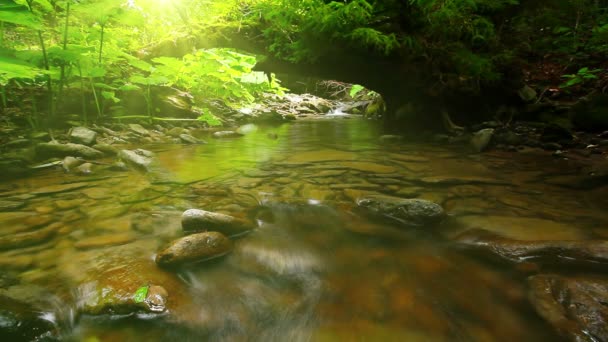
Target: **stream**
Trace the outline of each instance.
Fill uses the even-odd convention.
[[[0,296],[15,298],[39,307],[41,317],[53,324],[57,339],[72,341],[528,341],[559,340],[556,331],[535,312],[528,299],[527,277],[540,272],[542,266],[524,262],[515,264],[462,248],[453,239],[466,231],[481,228],[518,241],[608,239],[607,187],[583,190],[563,187],[569,178],[578,176],[574,164],[542,154],[498,152],[471,154],[461,147],[437,146],[406,139],[397,143],[382,143],[380,123],[335,115],[330,119],[302,120],[278,126],[258,126],[243,137],[231,139],[207,139],[209,144],[128,146],[153,151],[157,159],[150,173],[116,172],[100,166],[87,176],[65,173],[58,167],[39,171],[35,176],[0,183]],[[194,207],[257,222],[254,231],[234,239],[234,250],[225,257],[172,270],[159,269],[153,258],[166,243],[184,235],[180,223],[182,212]],[[357,208],[356,198],[377,194],[430,200],[443,206],[449,217],[437,227],[403,228],[389,221],[362,214]],[[159,284],[168,292],[167,312],[160,314],[121,312],[100,315],[98,306],[109,292],[129,297],[140,285]]]

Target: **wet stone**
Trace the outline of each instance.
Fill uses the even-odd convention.
[[[44,319],[40,314],[41,309],[26,303],[1,295],[0,296],[0,337],[5,341],[53,341],[58,340],[57,332],[55,327],[52,322]]]
[[[92,173],[92,166],[94,166],[90,163],[83,163],[76,168],[76,172],[81,175],[87,175]]]
[[[115,156],[117,155],[119,150],[115,147],[111,145],[107,144],[96,144],[92,146],[93,148],[102,152],[107,156]]]
[[[242,135],[234,131],[219,131],[212,134],[213,138],[221,139],[224,138],[233,138],[242,137]]]
[[[457,218],[457,222],[464,230],[475,229],[475,228],[490,231],[507,238],[522,240],[579,240],[587,238],[585,233],[572,224],[531,217],[517,216],[496,216],[485,214],[483,215],[470,215]],[[486,201],[486,204],[480,203],[483,208],[489,208],[492,202],[487,199],[480,198],[479,201],[467,202],[470,204]],[[455,199],[454,203],[459,203]]]
[[[563,241],[556,240],[534,241],[524,241],[506,238],[485,230],[479,229],[473,229],[458,236],[453,240],[461,246],[471,248],[489,253],[514,262],[529,261],[533,261],[550,264],[558,264],[562,263],[573,264],[608,264],[608,240],[591,240],[571,241],[567,240]]]
[[[70,172],[70,171],[78,166],[84,162],[82,160],[71,156],[68,156],[63,159],[62,163],[62,167],[65,172]]]
[[[80,157],[88,159],[94,159],[101,158],[105,155],[101,152],[85,145],[70,143],[65,144],[53,143],[39,143],[36,147],[36,153],[39,159],[43,159],[54,158],[52,157],[62,158],[68,156],[73,156]]]
[[[188,209],[182,215],[182,227],[185,232],[218,231],[229,236],[239,235],[248,232],[253,228],[251,224],[241,219],[225,214],[206,211],[198,209]]]
[[[0,200],[0,211],[11,211],[19,209],[25,206],[26,203],[21,201],[4,200]]]
[[[52,225],[35,231],[9,235],[0,237],[0,250],[13,249],[21,248],[44,243],[48,241],[52,237],[56,234],[57,226]]]
[[[84,249],[99,248],[109,246],[113,246],[126,244],[131,242],[135,240],[135,238],[132,234],[126,233],[120,233],[116,234],[97,236],[86,238],[76,242],[74,246],[78,249]]]
[[[75,127],[70,130],[69,137],[72,142],[89,146],[95,144],[97,133],[85,127]]]
[[[140,149],[134,150],[121,150],[118,155],[119,159],[129,166],[137,170],[145,172],[149,171],[149,168],[153,160],[152,159],[154,155],[152,152],[146,150]]]
[[[146,136],[144,135],[149,135],[149,131],[142,126],[138,124],[129,124],[128,126],[131,131],[138,134],[139,135]]]
[[[205,142],[192,136],[188,134],[180,134],[179,137],[181,141],[182,142],[188,144],[204,144]]]
[[[160,266],[167,267],[199,262],[219,257],[228,254],[232,249],[232,242],[224,235],[218,232],[204,232],[190,235],[183,237],[172,242],[167,247],[157,254],[156,259],[156,263]]]
[[[530,289],[529,298],[538,314],[546,320],[563,337],[573,341],[608,341],[608,309],[606,302],[608,295],[608,279],[604,277],[583,276],[575,277],[567,277],[550,274],[531,276],[528,281]]]
[[[442,221],[445,216],[445,212],[441,206],[430,201],[419,199],[405,199],[397,197],[380,195],[374,195],[358,198],[356,202],[358,206],[366,212],[375,215],[385,217],[406,226],[414,226],[433,225]]]
[[[35,195],[47,195],[59,193],[72,191],[84,188],[90,185],[86,183],[71,183],[69,184],[64,184],[52,185],[32,190],[31,193]]]

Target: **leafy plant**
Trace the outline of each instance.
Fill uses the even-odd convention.
[[[365,89],[363,86],[357,84],[353,84],[349,92],[349,96],[352,98],[355,98],[357,95],[359,93]]]
[[[590,80],[597,79],[596,74],[602,70],[600,69],[595,69],[591,70],[587,67],[582,67],[584,68],[579,69],[576,74],[570,74],[564,75],[561,77],[567,79],[567,81],[561,84],[559,88],[568,88],[578,84],[581,84]]]
[[[212,114],[209,110],[205,109],[201,109],[202,114],[196,120],[201,121],[206,123],[210,126],[221,126],[222,124],[221,120],[217,117]]]

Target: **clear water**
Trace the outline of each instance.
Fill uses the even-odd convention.
[[[90,176],[65,174],[59,169],[43,170],[34,177],[0,183],[0,200],[20,203],[20,207],[0,213],[1,233],[0,270],[13,281],[0,289],[14,294],[21,291],[39,299],[65,340],[106,341],[522,341],[556,340],[551,328],[537,316],[527,301],[525,277],[539,270],[519,267],[468,253],[451,242],[451,238],[467,229],[484,228],[509,237],[527,240],[552,239],[585,239],[607,237],[606,189],[576,191],[559,185],[581,172],[576,165],[539,154],[469,154],[462,149],[409,142],[388,145],[380,143],[381,130],[374,123],[354,118],[297,122],[276,127],[262,127],[239,139],[210,140],[206,145],[191,146],[171,145],[137,146],[157,152],[157,163],[151,174],[117,173],[98,166]],[[180,214],[189,207],[222,212],[258,222],[254,232],[235,240],[235,250],[227,257],[173,271],[160,270],[153,261],[156,252],[165,244],[181,235]],[[433,229],[405,229],[362,216],[354,207],[355,198],[374,193],[429,199],[443,205],[450,215],[444,224]],[[168,312],[161,316],[96,316],[79,313],[95,288],[122,287],[125,296],[144,284],[162,285],[169,293]],[[50,233],[42,239],[11,247],[5,239],[47,229]]]

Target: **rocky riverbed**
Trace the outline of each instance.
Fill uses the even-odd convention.
[[[154,127],[121,125],[118,136],[131,132],[133,141],[113,141],[107,127],[80,128],[54,135],[56,143],[41,141],[31,153],[42,154],[29,175],[0,183],[0,220],[5,228],[0,235],[0,299],[8,303],[0,314],[13,324],[0,331],[0,336],[59,339],[194,339],[219,340],[249,338],[272,341],[286,336],[298,340],[451,340],[526,340],[575,339],[590,333],[598,341],[606,338],[602,323],[607,320],[601,303],[606,299],[604,273],[608,222],[603,154],[567,158],[541,148],[528,148],[514,152],[492,147],[483,153],[472,152],[469,144],[435,145],[389,137],[370,122],[354,118],[349,120],[298,120],[289,124],[245,126],[233,131],[238,135],[213,138],[213,131],[172,127],[155,139]],[[76,155],[74,145],[86,147],[87,155]],[[196,144],[181,140],[182,133],[196,138]]]

